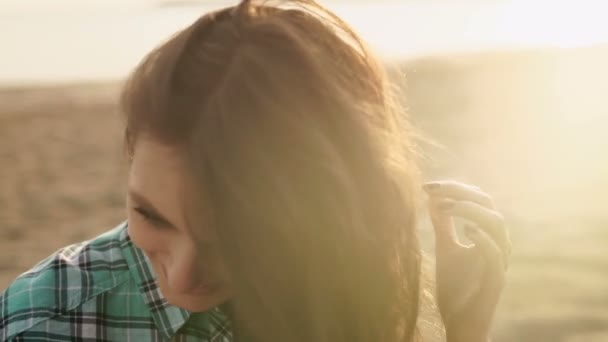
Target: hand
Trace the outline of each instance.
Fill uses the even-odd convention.
[[[501,214],[496,211],[492,200],[489,196],[476,187],[452,181],[439,181],[425,184],[424,188],[429,196],[429,210],[435,233],[437,294],[439,308],[446,330],[447,342],[466,342],[488,341],[495,310],[504,285],[508,259],[511,252],[511,242]],[[454,217],[462,217],[474,225],[464,226],[467,237],[473,244],[466,245],[460,242],[455,230]]]

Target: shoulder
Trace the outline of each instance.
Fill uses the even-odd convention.
[[[31,328],[41,322],[70,311],[93,298],[109,291],[127,281],[130,276],[128,264],[122,253],[123,244],[128,243],[125,222],[114,229],[103,234],[92,240],[68,246],[61,249],[18,277],[0,296],[0,340],[6,340]]]

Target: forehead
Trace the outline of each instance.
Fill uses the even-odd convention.
[[[148,187],[152,183],[161,183],[161,185],[176,185],[185,181],[190,177],[184,157],[179,148],[166,145],[151,139],[142,137],[137,142],[131,164],[130,170],[129,185],[139,185],[144,182]],[[137,190],[145,190],[138,187]]]

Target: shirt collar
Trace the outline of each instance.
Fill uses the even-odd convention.
[[[128,263],[130,272],[144,297],[144,300],[150,311],[153,320],[156,326],[163,335],[169,339],[183,326],[190,317],[191,313],[184,309],[169,304],[161,293],[154,271],[149,260],[142,251],[133,244],[128,234],[128,226],[125,222],[124,229],[121,235],[122,247],[123,253]]]
[[[129,266],[130,271],[144,297],[145,302],[149,309],[153,320],[156,326],[159,330],[167,339],[171,339],[177,332],[181,328],[188,322],[188,325],[199,330],[203,330],[210,336],[229,336],[228,330],[229,325],[226,317],[218,308],[214,308],[203,314],[194,314],[189,311],[170,304],[167,301],[161,292],[151,262],[143,252],[135,246],[128,235],[127,223],[125,222],[121,238],[123,245],[122,249]]]

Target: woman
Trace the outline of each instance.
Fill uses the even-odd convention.
[[[126,83],[122,99],[126,122],[125,146],[130,160],[126,222],[96,239],[64,248],[17,279],[1,296],[0,338],[11,341],[50,340],[309,341],[415,341],[420,296],[421,254],[416,233],[417,214],[421,195],[412,133],[380,63],[347,24],[312,0],[299,0],[276,6],[246,2],[205,15],[148,55]],[[475,187],[453,182],[435,182],[426,185],[437,242],[438,301],[449,341],[487,341],[494,310],[504,282],[504,265],[510,249],[506,231],[488,196]],[[453,216],[461,216],[478,224],[469,230],[474,246],[460,245],[454,233]]]

